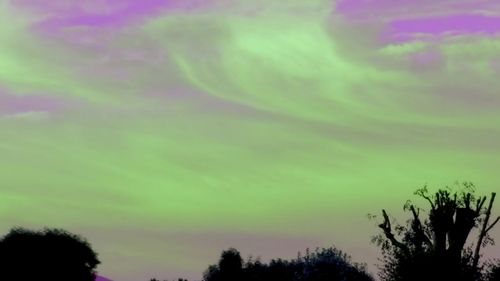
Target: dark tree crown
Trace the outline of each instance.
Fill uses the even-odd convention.
[[[0,240],[0,279],[5,280],[17,280],[22,281],[41,280],[60,281],[64,280],[83,281],[94,281],[96,277],[94,270],[100,262],[88,242],[81,237],[70,233],[61,229],[45,229],[41,231],[34,231],[21,228],[14,228]]]

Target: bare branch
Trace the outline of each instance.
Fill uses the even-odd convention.
[[[384,234],[389,241],[395,246],[401,249],[406,252],[408,252],[408,248],[404,244],[397,240],[392,232],[392,230],[390,220],[385,210],[381,210],[384,218],[384,222],[378,225],[383,230]]]
[[[486,229],[486,232],[489,232],[495,225],[500,220],[500,216],[498,217],[497,217],[493,223]]]
[[[411,204],[410,209],[414,218],[415,227],[413,228],[416,233],[423,243],[424,243],[430,247],[432,247],[433,246],[431,241],[423,229],[422,224],[419,218],[419,211],[415,209],[416,208],[412,205]]]
[[[427,188],[426,186],[422,189],[418,189],[415,193],[415,195],[417,195],[423,198],[428,201],[431,206],[432,210],[433,209],[435,208],[433,200],[427,195]]]
[[[467,193],[464,197],[464,201],[465,207],[466,209],[470,209],[471,194],[469,193]]]
[[[476,213],[479,215],[484,204],[487,198],[486,196],[483,197],[477,200],[476,209]]]
[[[474,254],[473,261],[473,268],[477,268],[479,262],[480,252],[483,240],[485,237],[488,231],[498,222],[499,218],[498,218],[488,227],[489,220],[490,218],[491,212],[496,195],[497,194],[493,192],[491,195],[488,207],[485,214],[485,218],[479,235]]]

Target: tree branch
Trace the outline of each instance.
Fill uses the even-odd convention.
[[[495,221],[486,229],[486,232],[489,232],[495,225],[500,220],[500,216],[498,217],[497,217]]]
[[[405,244],[404,244],[397,240],[392,232],[392,230],[390,220],[385,210],[381,210],[384,218],[384,222],[381,224],[379,224],[379,227],[383,230],[384,234],[389,241],[395,246],[408,253],[408,249]]]
[[[436,208],[435,207],[433,200],[428,196],[426,195],[427,191],[426,185],[423,189],[420,189],[415,192],[415,194],[423,198],[429,202],[431,206],[432,209]]]
[[[419,218],[419,213],[412,204],[410,207],[410,209],[414,217],[414,221],[415,225],[414,230],[423,243],[424,243],[431,248],[433,247],[433,245],[430,239],[424,231],[422,227],[422,224]]]
[[[476,209],[476,213],[479,215],[482,208],[487,198],[485,195],[484,197],[481,197],[483,198],[477,200]]]
[[[485,218],[483,222],[482,228],[478,237],[473,259],[473,269],[477,268],[479,261],[480,254],[480,250],[482,245],[482,242],[487,233],[498,221],[500,217],[495,220],[493,224],[488,227],[489,220],[490,218],[491,212],[496,195],[497,194],[493,192],[491,195],[488,207],[486,211]]]

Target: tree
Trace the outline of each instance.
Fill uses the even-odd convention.
[[[205,271],[204,278],[205,281],[224,281],[228,280],[235,281],[319,281],[373,281],[373,279],[366,271],[365,265],[352,263],[349,256],[337,249],[333,248],[323,248],[311,253],[307,250],[306,257],[301,257],[300,252],[296,259],[289,260],[281,259],[273,259],[267,264],[263,263],[258,259],[254,261],[250,258],[242,265],[240,255],[238,251],[234,249],[224,251],[218,265],[212,265]]]
[[[425,280],[453,280],[462,281],[479,280],[484,273],[479,263],[481,255],[480,250],[484,247],[494,242],[488,234],[498,221],[500,216],[490,223],[491,213],[496,194],[492,192],[487,208],[484,204],[487,200],[486,196],[476,197],[473,183],[464,182],[460,191],[453,191],[448,187],[439,190],[430,196],[427,186],[417,190],[415,194],[426,201],[430,208],[425,219],[421,219],[421,213],[425,211],[408,200],[403,209],[411,213],[411,217],[404,226],[397,224],[393,226],[387,212],[382,210],[383,221],[378,226],[383,232],[375,237],[372,241],[382,248],[383,261],[380,276],[383,280],[392,281]],[[467,245],[466,241],[474,230],[480,232],[473,245]]]
[[[46,228],[42,231],[33,231],[22,228],[14,228],[0,240],[0,279],[5,280],[17,280],[21,281],[36,280],[43,280],[60,281],[64,280],[85,281],[94,281],[96,277],[94,269],[101,262],[97,259],[97,255],[92,249],[89,243],[81,237],[70,233],[61,229],[48,229]]]
[[[313,253],[306,252],[306,256],[303,258],[299,258],[293,263],[302,265],[302,276],[298,280],[317,281],[345,280],[350,281],[373,281],[373,278],[366,272],[366,265],[352,262],[351,257],[344,252],[333,247],[319,249],[318,247]]]
[[[241,280],[243,272],[243,260],[238,250],[231,248],[230,249],[223,251],[219,261],[218,266],[214,265],[210,266],[204,273],[204,281],[224,281]]]
[[[244,265],[244,274],[243,272],[244,277],[244,281],[257,280],[267,281],[262,277],[265,276],[268,269],[267,265],[261,262],[259,256],[257,259],[253,260],[251,256],[250,256]]]

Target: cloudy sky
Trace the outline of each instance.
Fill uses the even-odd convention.
[[[118,281],[132,281],[181,277],[198,279],[209,263],[215,263],[222,249],[235,246],[246,256],[294,258],[299,250],[334,245],[352,254],[354,260],[367,262],[374,274],[377,250],[370,242],[370,236],[377,233],[376,224],[365,216],[385,208],[403,221],[402,206],[415,189],[427,183],[433,189],[466,180],[475,182],[479,193],[488,194],[500,186],[500,93],[500,5],[494,1],[470,0],[345,0],[341,1],[305,0],[1,0],[0,5],[0,230],[4,232],[16,225],[36,228],[44,226],[61,227],[85,236],[100,255],[99,273]],[[500,240],[499,229],[492,234]],[[489,253],[499,253],[497,245]]]

